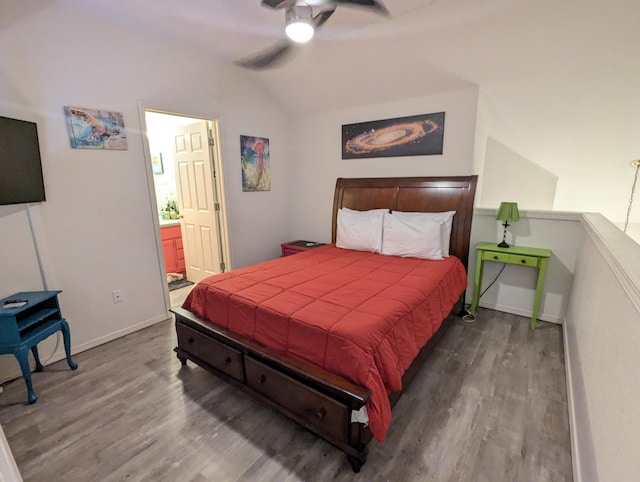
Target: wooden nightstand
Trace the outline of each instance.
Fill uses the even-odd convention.
[[[526,266],[538,268],[538,276],[532,316],[531,323],[531,328],[535,330],[541,296],[547,261],[551,255],[551,251],[547,249],[516,246],[511,246],[507,248],[498,247],[496,243],[480,243],[476,246],[477,252],[477,258],[472,303],[469,310],[474,316],[478,305],[480,296],[484,261],[492,261]]]
[[[325,243],[321,243],[303,240],[290,241],[292,242],[282,243],[281,246],[282,252],[281,257],[283,257],[299,253],[300,252],[325,245]]]

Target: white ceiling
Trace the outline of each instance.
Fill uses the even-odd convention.
[[[289,111],[296,112],[323,110],[349,105],[357,105],[422,95],[469,86],[474,81],[442,68],[431,60],[437,59],[440,48],[438,40],[441,30],[471,21],[479,21],[515,4],[526,3],[521,0],[385,0],[392,18],[380,16],[365,9],[340,6],[310,44],[298,47],[288,62],[277,68],[257,73],[246,71],[258,77]],[[283,39],[284,12],[262,7],[259,0],[63,0],[77,8],[139,30],[157,33],[197,45],[211,54],[212,59],[228,63],[263,50]]]
[[[606,59],[612,52],[618,59],[628,59],[624,77],[618,82],[617,89],[637,89],[640,67],[635,29],[620,25],[640,11],[638,0],[440,0],[384,0],[392,18],[381,17],[364,9],[340,6],[310,44],[299,47],[290,60],[280,67],[261,72],[246,71],[265,85],[287,111],[294,113],[326,111],[422,96],[477,85],[489,93],[518,90],[523,102],[529,102],[526,85],[538,82],[535,91],[579,91],[582,95],[601,97],[603,83],[610,83],[611,61]],[[199,46],[211,55],[211,61],[228,64],[269,47],[283,38],[284,13],[260,6],[259,0],[58,0],[95,15],[104,17],[142,32],[156,33]]]

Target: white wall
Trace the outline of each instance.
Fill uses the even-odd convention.
[[[553,209],[567,211],[600,212],[613,221],[624,221],[634,172],[628,162],[640,158],[640,118],[637,114],[640,103],[640,63],[635,60],[638,56],[635,26],[640,15],[640,2],[635,0],[579,1],[524,0],[520,1],[465,2],[434,2],[426,11],[460,9],[450,17],[451,25],[442,25],[434,14],[432,22],[440,27],[430,32],[428,24],[423,27],[424,34],[415,45],[439,45],[435,52],[426,48],[425,63],[437,56],[437,67],[478,84],[481,90],[479,124],[483,124],[483,138],[493,138],[523,158],[556,176],[558,181]],[[517,174],[504,180],[515,187],[525,184]],[[632,213],[632,222],[640,222],[640,208]],[[532,209],[546,209],[532,204]]]
[[[473,174],[475,123],[478,98],[478,89],[474,87],[435,95],[336,111],[296,116],[293,121],[292,149],[290,153],[293,179],[290,208],[292,238],[329,242],[331,237],[331,220],[333,197],[336,179],[340,177],[386,177],[409,176],[464,175]],[[444,146],[442,155],[406,157],[341,160],[341,125],[346,124],[435,112],[445,111]]]
[[[494,139],[487,138],[482,181],[482,185],[478,199],[478,206],[497,207],[503,201],[517,202],[520,209],[553,210],[557,184],[557,176],[519,155]]]
[[[22,478],[3,430],[0,425],[0,482],[22,482]]]
[[[35,290],[43,289],[42,280],[38,265],[34,243],[31,234],[27,209],[23,204],[14,206],[0,206],[0,219],[2,246],[0,250],[0,264],[3,274],[0,278],[0,294],[10,294],[18,287],[31,287]]]
[[[639,476],[638,455],[640,451],[640,411],[637,404],[640,399],[640,385],[638,381],[640,334],[640,247],[600,214],[584,215],[583,224],[586,234],[580,246],[571,297],[565,325],[565,347],[575,480],[583,482],[600,481],[637,481]]]
[[[63,313],[69,322],[74,353],[167,317],[155,236],[149,192],[138,115],[138,100],[183,107],[184,112],[219,117],[233,264],[238,267],[278,256],[279,244],[288,232],[287,207],[290,173],[287,145],[287,119],[268,94],[239,68],[215,66],[206,54],[191,45],[176,45],[171,39],[133,31],[88,16],[59,2],[34,8],[30,15],[4,22],[0,35],[0,67],[0,114],[38,122],[47,201],[32,208],[36,237],[41,245],[48,287],[63,290],[61,301]],[[0,238],[2,243],[0,297],[21,290],[42,289],[25,213],[14,207],[0,207]],[[113,110],[123,113],[128,142],[128,151],[70,149],[63,114],[63,105]],[[264,193],[243,193],[241,188],[239,134],[268,136],[272,144],[272,191]],[[2,356],[0,363],[0,376],[18,366],[11,356]],[[113,304],[111,290],[121,289],[125,302]],[[43,348],[41,356],[46,361],[51,353]]]

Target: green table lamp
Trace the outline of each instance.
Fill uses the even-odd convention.
[[[498,210],[497,214],[496,219],[500,221],[504,221],[504,226],[503,241],[497,245],[498,247],[507,248],[510,246],[506,241],[507,226],[508,227],[510,222],[519,221],[519,213],[517,203],[513,202],[502,202]]]

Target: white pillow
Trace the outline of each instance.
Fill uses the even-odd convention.
[[[419,222],[422,220],[442,223],[441,228],[441,249],[443,257],[449,257],[450,240],[452,228],[453,218],[457,211],[438,212],[436,213],[410,212],[393,211],[392,214],[401,218],[413,220]]]
[[[384,228],[383,235],[382,254],[388,255],[419,258],[423,259],[438,260],[442,260],[441,239],[441,225],[444,223],[423,219],[419,220],[398,216],[394,214],[384,214]]]
[[[367,211],[357,211],[346,208],[342,208],[338,210],[337,221],[336,246],[340,248],[380,253],[382,248],[383,215],[390,211],[387,209],[379,209]]]

